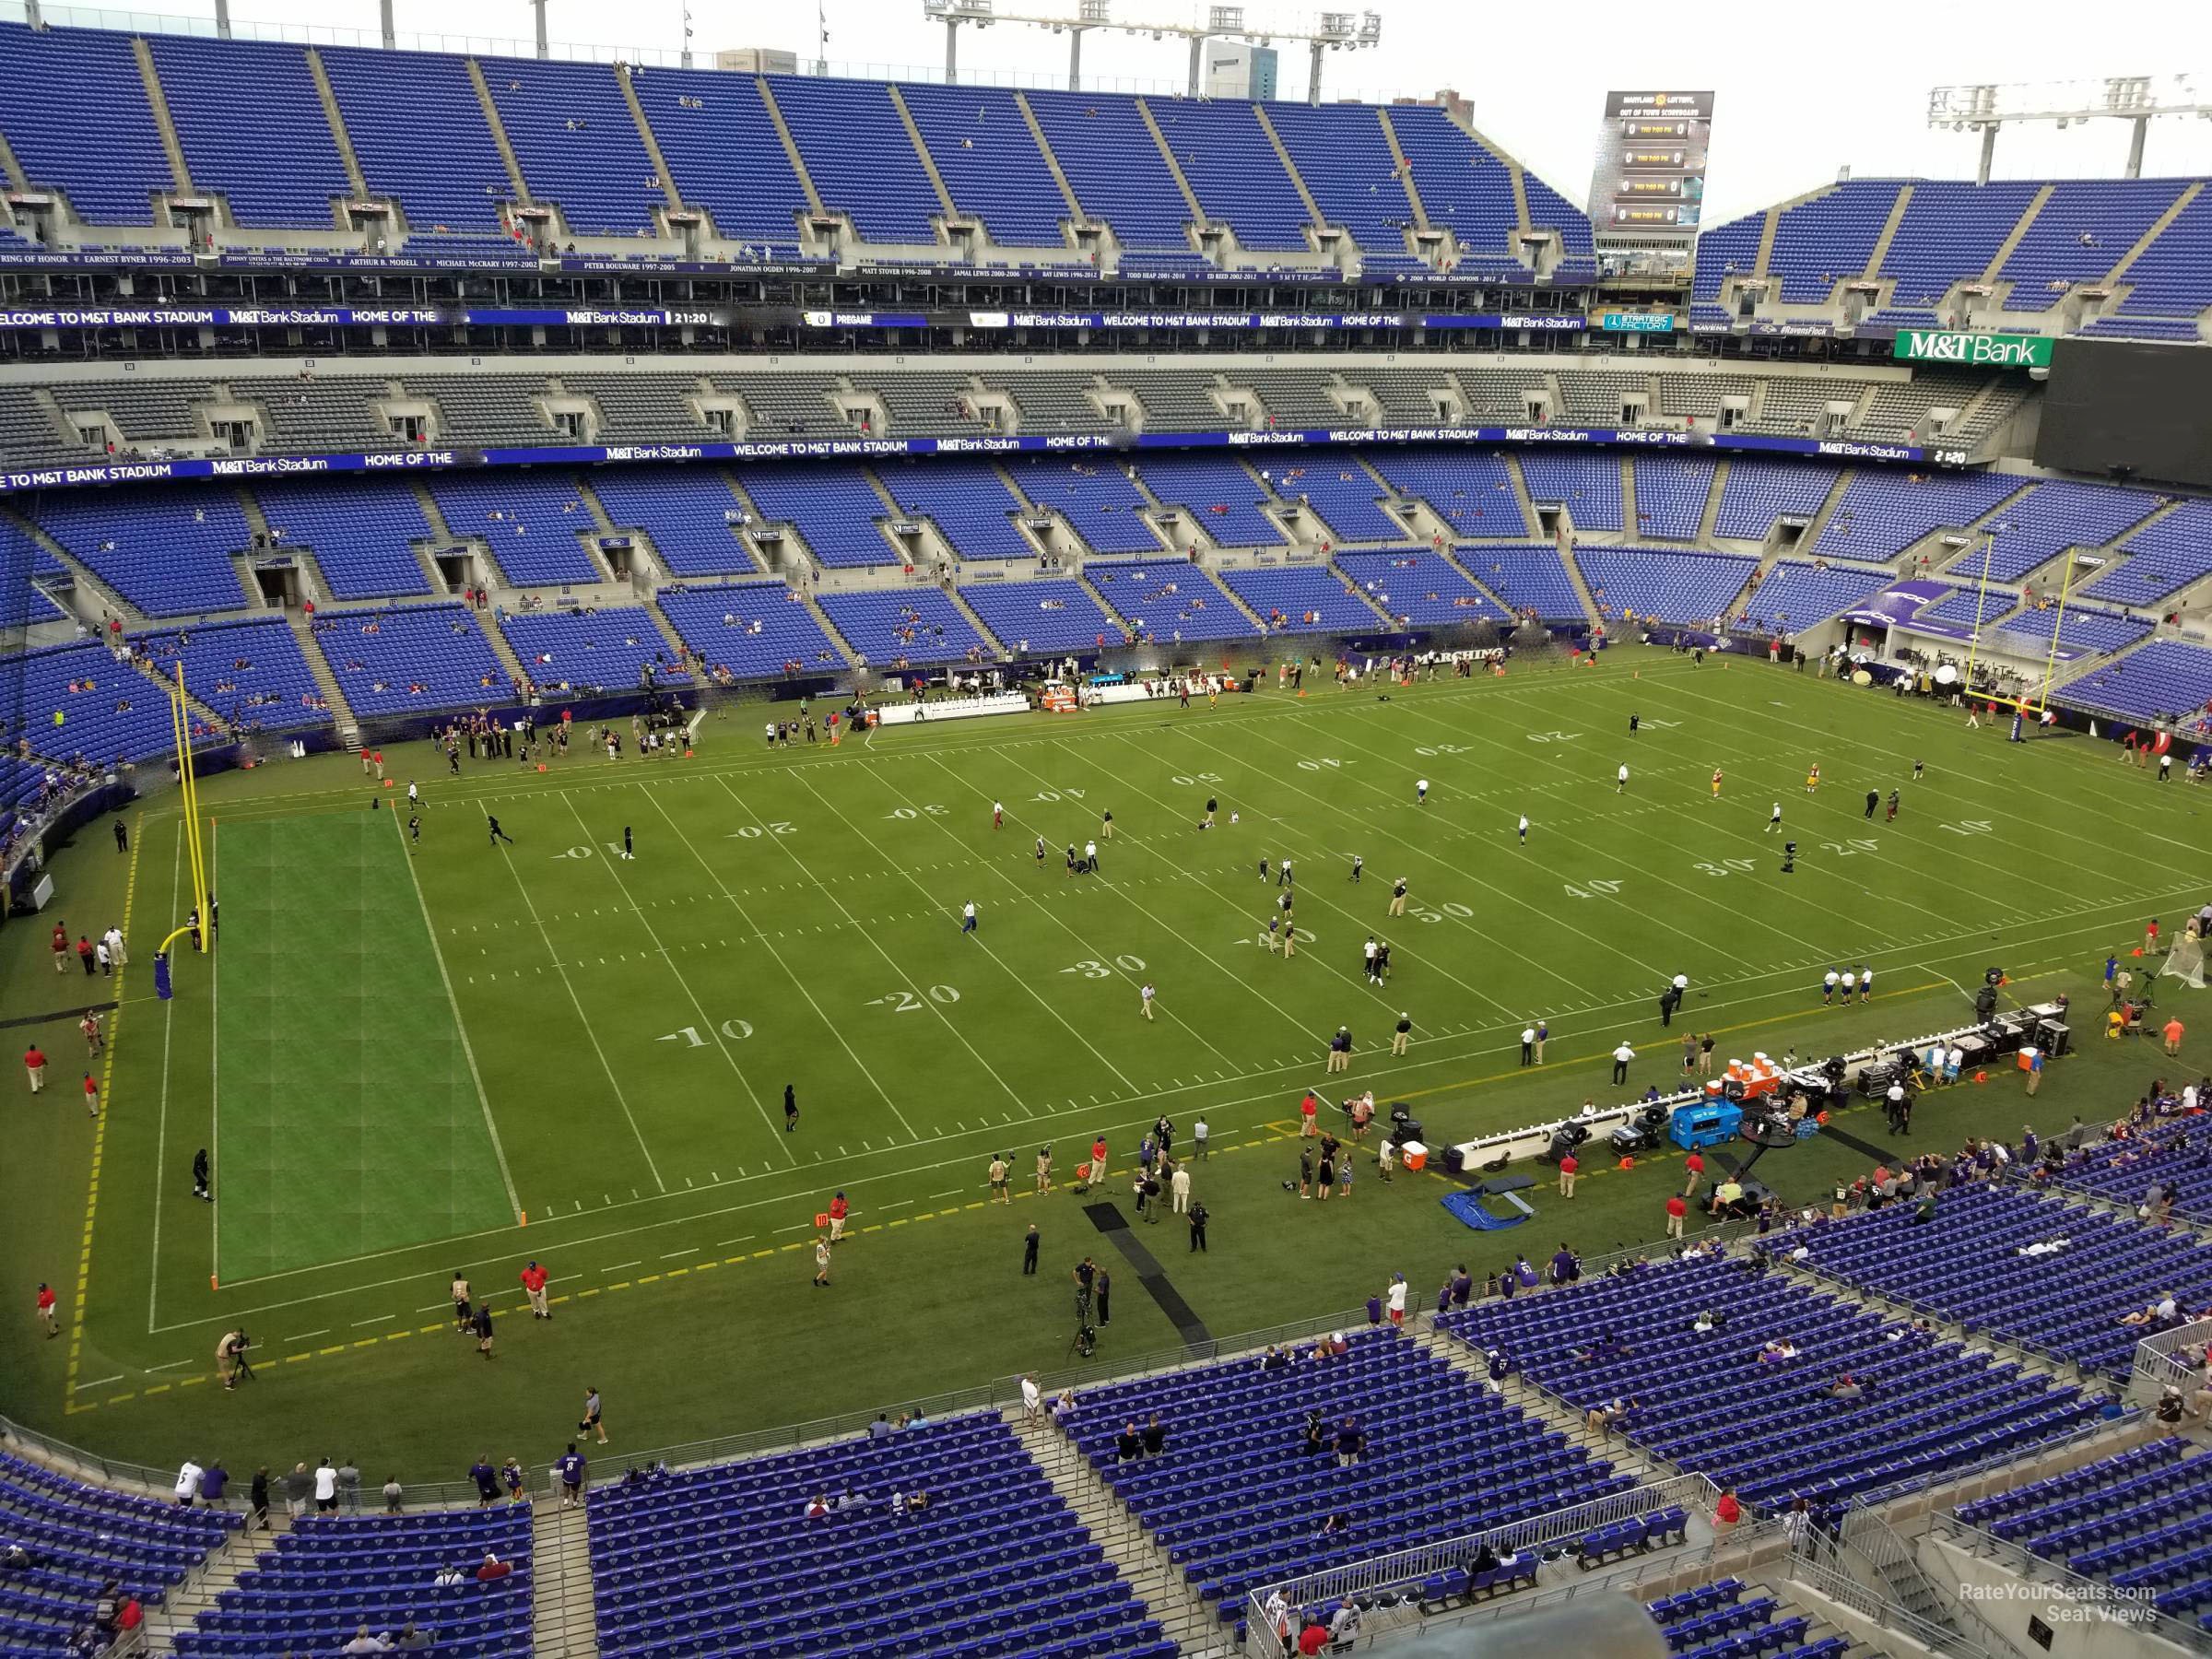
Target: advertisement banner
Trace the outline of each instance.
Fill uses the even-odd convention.
[[[1714,94],[1709,90],[1614,90],[1606,93],[1586,209],[1601,248],[1609,231],[1646,247],[1656,240],[1689,249],[1700,223]]]
[[[1926,361],[1980,367],[2045,368],[2051,365],[2053,342],[2050,336],[1907,329],[1899,331],[1893,341],[1893,358],[1898,360]]]
[[[1671,334],[1676,330],[1676,317],[1670,312],[1606,312],[1597,319],[1601,330],[1607,333]]]

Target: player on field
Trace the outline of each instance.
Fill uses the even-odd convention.
[[[971,900],[964,904],[962,913],[961,933],[964,935],[977,933],[977,915],[975,903]]]
[[[1264,882],[1267,881],[1270,871],[1270,862],[1266,854],[1261,854],[1258,860],[1258,869],[1259,878]]]
[[[1360,882],[1363,871],[1364,861],[1362,855],[1355,854],[1352,859],[1348,880],[1356,885]]]
[[[1101,832],[1104,839],[1111,842],[1113,837],[1113,816],[1110,808],[1102,811],[1101,823]]]
[[[1806,787],[1808,794],[1817,793],[1820,779],[1820,767],[1816,763],[1809,767]]]
[[[497,818],[488,814],[487,818],[489,839],[489,843],[495,845],[500,842],[514,844],[512,838],[506,835]]]
[[[1722,769],[1716,768],[1712,775],[1711,783],[1711,799],[1717,799],[1721,792],[1724,774]]]
[[[1517,833],[1519,844],[1525,845],[1529,828],[1529,820],[1524,813],[1518,818]],[[1401,913],[1399,910],[1394,909],[1392,914]]]
[[[1427,779],[1423,778],[1417,781],[1417,804],[1425,805],[1427,795],[1429,792],[1430,784]]]
[[[1885,822],[1895,822],[1900,802],[1900,790],[1893,788],[1888,798]]]
[[[1199,827],[1204,830],[1214,827],[1218,807],[1218,800],[1210,796],[1206,803],[1205,817]]]
[[[1782,804],[1777,801],[1771,805],[1770,819],[1765,833],[1773,833],[1780,829],[1783,818]]]
[[[1003,803],[994,800],[993,804],[993,822],[994,830],[1003,828],[1004,817]]]
[[[1380,978],[1377,963],[1378,946],[1375,937],[1371,934],[1363,945],[1363,971],[1365,979],[1371,983],[1380,983]]]
[[[1387,913],[1392,916],[1405,915],[1408,885],[1407,878],[1400,877],[1395,880]]]
[[[1624,794],[1630,775],[1630,769],[1625,763],[1618,766],[1617,777],[1617,794]]]
[[[409,846],[411,853],[419,843],[420,832],[420,820],[418,815],[411,815],[408,821]]]
[[[1035,859],[1041,870],[1044,867],[1047,853],[1047,846],[1042,837],[1039,836],[1036,840],[1035,848]]]
[[[1154,1018],[1153,1012],[1156,992],[1154,985],[1150,982],[1147,982],[1141,986],[1140,996],[1140,1006],[1143,1018],[1149,1021]]]

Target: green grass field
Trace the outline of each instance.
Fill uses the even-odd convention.
[[[451,780],[423,744],[390,753],[396,796],[414,769],[427,801],[418,853],[354,763],[333,756],[206,783],[225,925],[216,957],[180,959],[173,1001],[152,1000],[144,953],[189,906],[174,796],[147,802],[125,859],[99,825],[56,863],[60,915],[95,930],[128,911],[135,955],[120,988],[103,1124],[53,1091],[18,1116],[28,1180],[0,1222],[25,1312],[0,1335],[7,1415],[110,1453],[167,1464],[188,1450],[246,1465],[332,1453],[417,1478],[452,1477],[482,1448],[538,1458],[558,1451],[585,1383],[604,1389],[617,1453],[918,1397],[1065,1359],[1069,1265],[1088,1252],[1116,1273],[1105,1359],[1172,1344],[1175,1313],[1220,1335],[1358,1305],[1400,1270],[1424,1293],[1458,1260],[1481,1271],[1566,1239],[1592,1252],[1657,1236],[1674,1161],[1598,1172],[1518,1233],[1477,1236],[1448,1216],[1433,1172],[1320,1205],[1284,1196],[1296,1102],[1340,1023],[1355,1034],[1354,1069],[1323,1091],[1408,1101],[1441,1144],[1612,1100],[1607,1055],[1625,1035],[1640,1049],[1628,1093],[1677,1075],[1683,1031],[1712,1030],[1723,1052],[1823,1053],[1959,1022],[1985,966],[2002,964],[2025,999],[2065,989],[2093,1004],[2102,956],[2205,901],[2212,860],[2197,791],[2159,785],[2086,738],[2009,745],[1936,710],[1771,668],[1618,650],[1600,668],[1359,691],[885,731],[873,743],[765,753],[749,712],[707,722],[692,760],[472,765]],[[1051,1145],[1062,1182],[1100,1130],[1123,1166],[1159,1112],[1210,1120],[1215,1154],[1196,1175],[1215,1224],[1204,1256],[1173,1223],[1135,1234],[1162,1265],[1164,1304],[1083,1206],[1127,1193],[1030,1194],[1035,1152]],[[2145,1047],[2088,1040],[2030,1102],[2012,1074],[1929,1097],[1910,1147],[2117,1111],[2167,1062]],[[57,1060],[84,1053],[71,1024],[85,982],[53,975],[37,922],[0,935],[6,1004]],[[507,1316],[494,1363],[447,1332],[445,1277],[459,1266],[508,1313],[526,1259],[553,1274],[554,1324]],[[1878,1114],[1862,1108],[1759,1173],[1807,1201],[1889,1146]],[[1276,888],[1260,857],[1295,860],[1299,955],[1286,960],[1257,943]],[[232,1396],[208,1385],[215,1338],[241,1321],[257,1336],[261,1380]],[[814,1218],[841,1188],[855,1212],[828,1293],[811,1288]],[[1867,962],[1878,994],[1847,1010],[1818,1006],[1821,971]],[[27,1309],[37,1278],[63,1291],[64,1336],[41,1342]],[[987,1206],[984,1166],[1000,1150],[1015,1160],[1018,1200]],[[1371,931],[1394,947],[1388,987],[1363,983],[1359,947]],[[1517,1065],[1517,1031],[1540,1015],[1554,1034],[1543,1067]],[[1656,992],[1677,971],[1694,988],[1672,1031],[1660,1029]],[[216,1147],[215,1213],[192,1197],[190,1157]],[[1786,877],[1766,818],[1779,800],[1800,862]],[[1069,877],[1060,849],[1095,838],[1101,872]],[[1042,1230],[1044,1274],[1018,1274],[1022,1231]],[[1900,818],[1865,818],[1865,792],[1896,787]],[[1386,1053],[1400,1009],[1416,1022],[1410,1054]],[[1410,881],[1409,914],[1384,914],[1397,876]]]

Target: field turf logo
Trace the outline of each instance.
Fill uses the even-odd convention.
[[[1894,339],[1893,355],[1896,359],[1953,363],[1961,365],[2024,368],[2050,366],[2053,343],[2048,336],[1902,329]]]

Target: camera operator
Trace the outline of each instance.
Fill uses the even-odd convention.
[[[232,1391],[240,1380],[253,1381],[253,1373],[246,1356],[253,1344],[250,1335],[241,1327],[226,1333],[218,1343],[217,1357],[224,1388]]]

